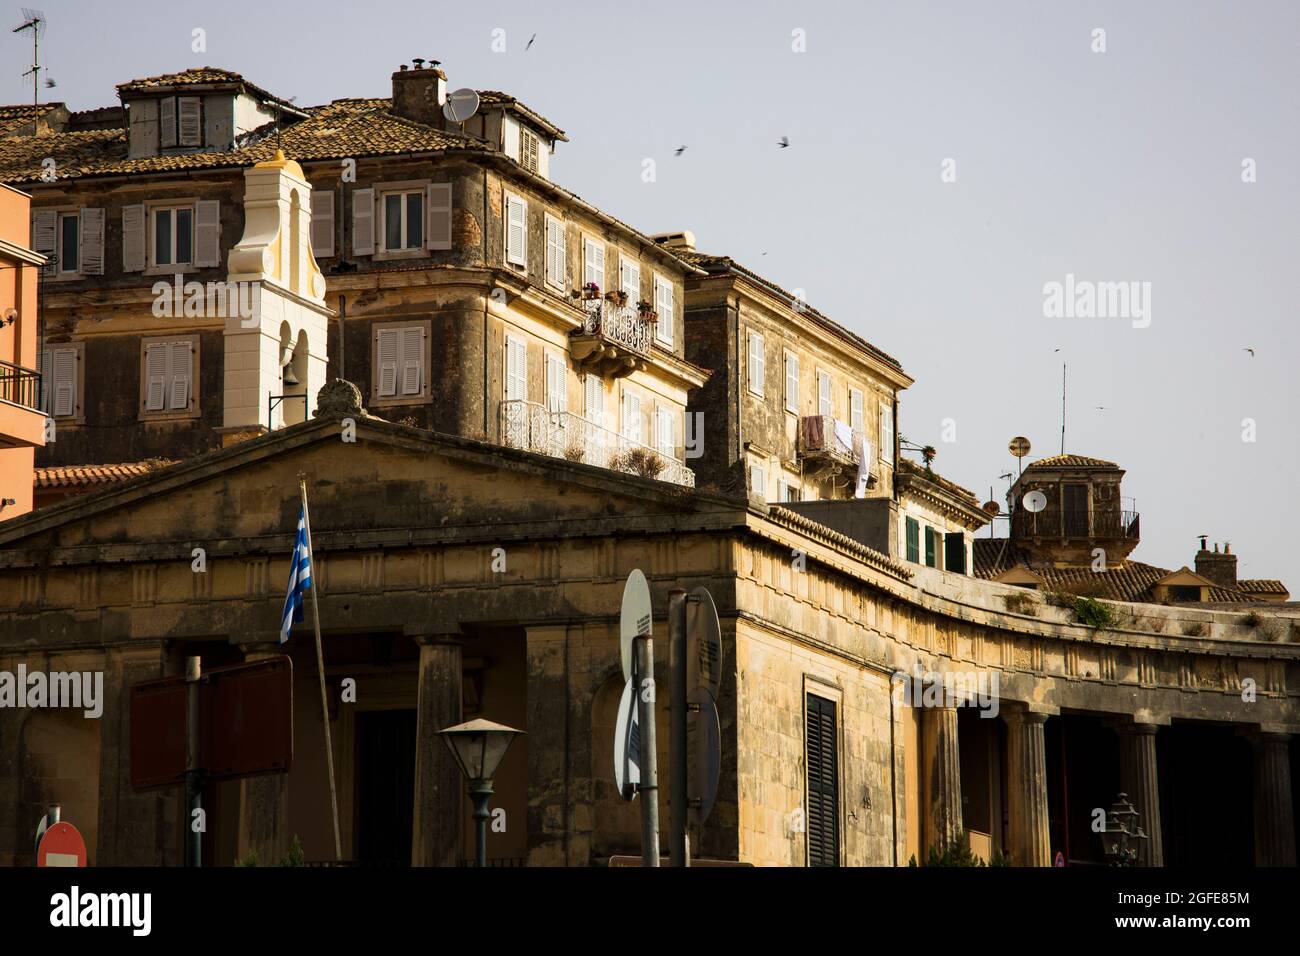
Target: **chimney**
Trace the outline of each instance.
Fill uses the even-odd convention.
[[[1197,554],[1195,560],[1195,572],[1223,587],[1237,588],[1237,556],[1231,553],[1229,544],[1225,543],[1224,550],[1220,553],[1217,542],[1212,551],[1205,549],[1203,540],[1201,549]]]
[[[398,116],[441,129],[445,125],[442,110],[447,95],[446,75],[439,67],[439,61],[415,58],[412,67],[402,64],[397,72],[392,74],[392,112]]]
[[[678,232],[659,234],[652,237],[657,244],[670,249],[689,251],[695,251],[695,238],[692,232],[684,230]]]

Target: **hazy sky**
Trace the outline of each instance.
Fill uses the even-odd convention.
[[[309,106],[343,96],[388,96],[390,72],[415,57],[440,59],[452,85],[507,90],[569,132],[552,161],[552,178],[648,233],[690,228],[704,251],[729,254],[789,289],[897,358],[917,382],[902,398],[900,429],[909,439],[938,447],[936,470],[985,496],[1015,464],[1005,447],[1014,434],[1031,438],[1034,458],[1060,451],[1061,360],[1069,363],[1068,451],[1118,461],[1143,522],[1137,559],[1175,568],[1193,561],[1197,533],[1232,542],[1243,577],[1280,577],[1300,597],[1300,457],[1296,265],[1300,249],[1300,4],[1285,2],[799,2],[383,2],[61,3],[45,0],[49,25],[41,56],[59,86],[42,94],[79,109],[116,104],[116,82],[203,64],[231,68],[271,91]],[[1045,318],[1043,286],[1071,274],[1092,282],[1150,282],[1150,325],[1126,318]],[[0,100],[30,102],[25,41],[9,36]],[[656,160],[656,182],[642,182],[643,160]],[[195,28],[206,30],[206,52],[191,51]],[[955,419],[956,442],[943,443],[943,420]],[[1242,183],[1245,159],[1254,159],[1257,182]],[[1243,441],[1243,419],[1255,420],[1256,441]],[[940,179],[948,158],[955,160],[956,182]],[[506,52],[493,52],[495,29],[504,30]],[[1105,30],[1105,52],[1093,52],[1097,28]],[[798,29],[807,52],[793,51]]]

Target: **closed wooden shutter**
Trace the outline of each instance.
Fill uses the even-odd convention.
[[[915,518],[905,518],[906,540],[906,559],[913,563],[919,563],[920,559],[919,528],[919,523]]]
[[[763,337],[759,334],[751,331],[748,338],[748,376],[747,385],[749,390],[760,397],[764,394],[765,363]]]
[[[317,258],[332,257],[335,253],[334,192],[328,188],[312,191],[311,238],[310,238],[313,256]]]
[[[655,280],[655,310],[659,316],[655,328],[655,336],[657,340],[664,344],[671,346],[673,342],[674,320],[675,307],[673,285],[669,282],[657,276]]]
[[[31,213],[32,227],[32,250],[47,256],[55,253],[57,244],[58,214],[55,210],[35,210]]]
[[[559,356],[548,353],[546,357],[546,401],[548,410],[552,412],[567,412],[567,387],[564,360]]]
[[[168,356],[167,343],[150,343],[145,346],[145,369],[146,383],[145,406],[147,411],[161,411],[166,409],[168,377]]]
[[[77,411],[77,349],[69,347],[53,349],[51,362],[53,383],[53,417],[73,416]]]
[[[834,416],[831,378],[828,373],[818,371],[818,415],[823,416]]]
[[[835,867],[839,865],[838,750],[835,702],[808,693],[806,722],[808,811],[806,817],[806,829],[809,867]]]
[[[584,258],[583,285],[594,284],[602,291],[604,291],[605,276],[605,248],[603,243],[584,238]]]
[[[352,238],[354,255],[373,255],[375,238],[374,233],[374,189],[359,189],[353,192],[352,203]]]
[[[675,450],[674,417],[672,409],[660,407],[656,411],[657,424],[656,429],[656,447],[659,453],[669,458],[675,458]]]
[[[378,375],[378,397],[391,397],[396,394],[400,345],[399,329],[379,329],[377,333]]]
[[[863,392],[858,389],[851,389],[850,394],[850,422],[852,430],[861,432],[864,428],[864,401]]]
[[[603,381],[599,376],[592,374],[586,374],[584,381],[585,414],[588,421],[603,427],[604,421],[604,396]]]
[[[893,464],[894,458],[894,433],[893,410],[887,401],[882,401],[880,415],[881,420],[880,429],[880,457],[882,461]]]
[[[85,275],[102,275],[104,271],[104,210],[100,208],[83,208],[79,215],[79,228],[81,239],[80,272]]]
[[[621,259],[620,264],[620,291],[624,292],[628,298],[629,306],[635,307],[640,297],[640,269],[638,264]]]
[[[925,529],[925,564],[930,567],[937,567],[937,557],[936,553],[937,549],[937,533],[931,528],[927,526]]]
[[[527,353],[526,344],[521,340],[511,337],[507,337],[506,362],[506,401],[525,401],[527,397],[527,372],[526,365]]]
[[[427,216],[426,245],[429,250],[448,250],[452,249],[452,224],[453,220],[452,197],[452,185],[448,183],[428,185],[426,189],[426,210]]]
[[[402,395],[422,395],[423,383],[424,343],[425,330],[421,327],[409,327],[401,330]]]
[[[641,405],[640,396],[625,391],[623,397],[623,434],[628,440],[639,444],[642,440]]]
[[[194,266],[203,268],[220,267],[220,201],[196,201],[195,208],[195,231]]]
[[[160,104],[160,147],[173,147],[177,145],[176,117],[176,97],[164,97]]]
[[[799,371],[799,360],[797,355],[787,353],[785,357],[785,406],[788,411],[798,413]]]
[[[139,272],[145,269],[145,227],[146,223],[145,208],[143,204],[125,205],[122,211],[122,227],[123,233],[122,246],[123,272]]]
[[[557,288],[563,289],[566,283],[566,252],[563,222],[547,214],[545,222],[546,226],[546,281]]]
[[[188,410],[190,403],[190,395],[193,359],[191,342],[173,342],[167,345],[168,376],[169,382],[168,409],[173,410]]]
[[[526,267],[526,240],[527,232],[526,228],[527,212],[526,202],[517,197],[507,195],[506,254],[506,262]]]
[[[201,118],[201,107],[202,101],[200,97],[179,97],[178,104],[179,146],[203,146],[203,141]]]

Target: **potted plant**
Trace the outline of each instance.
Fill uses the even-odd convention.
[[[582,298],[585,300],[596,300],[600,298],[600,291],[598,285],[593,282],[588,282],[582,288]]]
[[[658,316],[651,303],[641,299],[637,306],[638,311],[642,319],[651,323],[657,322]]]

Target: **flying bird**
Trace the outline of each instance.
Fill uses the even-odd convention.
[[[787,148],[790,144],[787,136],[782,136],[777,145],[781,148]]]
[[[531,48],[536,38],[537,34],[535,32],[528,42],[525,48],[526,51]]]
[[[674,155],[679,157],[687,150],[687,146],[683,145],[676,149]]]
[[[52,78],[46,78],[45,83],[45,88],[55,88],[57,85],[56,81]]]
[[[1097,410],[1107,410],[1107,407],[1101,406],[1095,406],[1093,407]]]
[[[1253,357],[1255,356],[1255,352],[1254,349],[1250,348],[1245,348],[1242,350],[1246,351]]]

